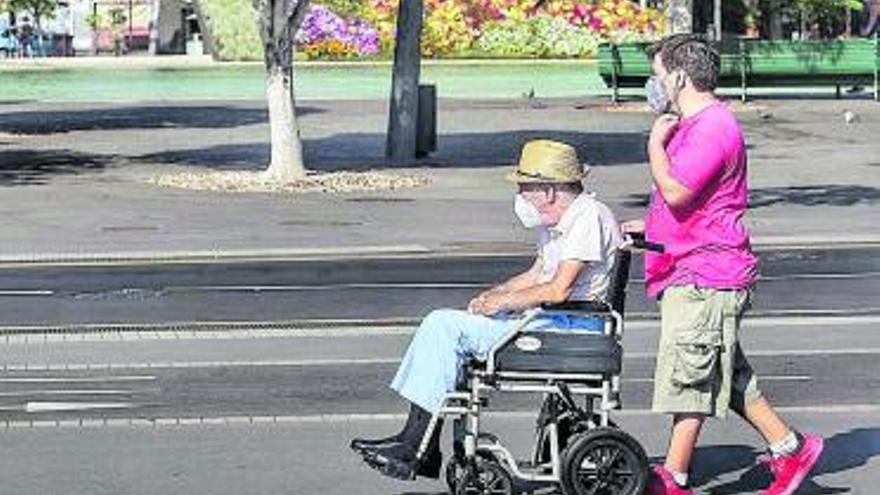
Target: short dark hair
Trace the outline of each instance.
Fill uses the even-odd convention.
[[[666,37],[648,48],[647,54],[652,61],[659,53],[661,62],[667,71],[674,71],[681,70],[690,78],[694,87],[699,91],[714,91],[717,87],[721,61],[720,55],[709,43],[705,36],[693,34],[677,34]]]

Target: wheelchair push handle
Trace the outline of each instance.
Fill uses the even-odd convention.
[[[665,251],[664,245],[652,242],[646,240],[644,233],[633,232],[625,234],[625,241],[624,246],[634,248],[640,250],[651,251],[661,253]]]

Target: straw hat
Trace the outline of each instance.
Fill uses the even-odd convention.
[[[523,147],[518,165],[515,171],[507,176],[508,180],[518,183],[567,183],[578,182],[586,178],[589,172],[589,166],[579,163],[576,150],[568,144],[550,140],[534,140],[529,142]]]

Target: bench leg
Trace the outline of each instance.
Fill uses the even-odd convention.
[[[841,99],[841,87],[838,83],[838,85],[836,85],[836,91],[835,96],[837,100]]]

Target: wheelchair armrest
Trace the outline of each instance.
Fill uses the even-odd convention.
[[[579,314],[610,314],[612,310],[611,306],[603,301],[590,300],[588,301],[566,301],[561,303],[551,304],[542,304],[541,309],[545,311],[559,312]]]

